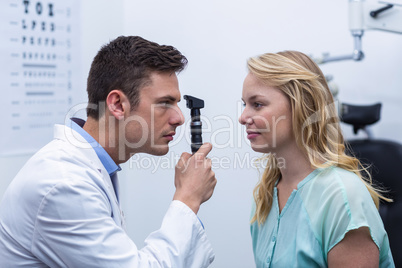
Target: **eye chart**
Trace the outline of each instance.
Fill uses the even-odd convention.
[[[52,139],[53,135],[53,127],[55,123],[63,124],[68,111],[73,102],[73,90],[78,87],[80,66],[79,0],[0,0],[0,92],[1,126],[0,155],[7,155],[33,153]]]

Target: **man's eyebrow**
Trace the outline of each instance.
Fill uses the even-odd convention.
[[[181,99],[177,100],[174,96],[170,95],[165,95],[167,96],[164,96],[157,98],[157,101],[164,101],[169,100],[167,101],[176,102],[174,101],[180,102]]]

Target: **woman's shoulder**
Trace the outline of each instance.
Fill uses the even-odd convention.
[[[329,166],[331,167],[321,168],[318,170],[322,171],[317,175],[322,179],[331,179],[331,180],[335,178],[340,179],[344,178],[345,179],[359,179],[359,178],[354,172],[335,166]]]
[[[347,221],[351,220],[356,216],[365,213],[368,208],[371,212],[376,210],[374,202],[363,180],[356,173],[337,167],[329,167],[327,168],[323,168],[307,186],[301,194],[304,205],[311,218],[318,220],[322,217],[336,221],[337,217],[344,218],[343,220]],[[321,215],[324,211],[326,215]],[[334,215],[338,215],[337,216],[333,218]]]
[[[361,191],[366,192],[367,190],[366,186],[362,179],[355,173],[351,171],[335,166],[330,167],[321,169],[313,181],[312,186],[317,186],[322,189],[323,192],[326,189],[330,189],[333,191],[339,191],[341,192],[346,191],[346,193],[350,191],[356,193],[356,191]]]
[[[382,223],[374,202],[363,180],[356,173],[337,167],[329,167],[322,170],[309,185],[308,191],[304,191],[305,207],[314,230],[319,236],[325,252],[327,252],[342,239],[347,232],[364,226],[369,227],[374,241],[380,248],[385,238]]]

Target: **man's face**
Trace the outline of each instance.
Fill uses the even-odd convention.
[[[129,117],[125,119],[125,145],[126,153],[132,154],[141,152],[156,155],[166,155],[169,149],[168,143],[173,140],[176,128],[184,123],[184,118],[182,113],[177,104],[181,99],[181,95],[179,90],[178,81],[176,74],[153,72],[150,76],[150,82],[140,89],[140,101],[137,107],[131,112]]]

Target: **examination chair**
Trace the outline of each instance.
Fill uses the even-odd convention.
[[[370,166],[370,170],[374,184],[387,191],[384,195],[394,200],[390,203],[386,202],[381,202],[379,211],[389,238],[391,249],[396,267],[402,267],[402,144],[393,141],[377,139],[373,138],[369,131],[366,127],[380,121],[381,102],[370,106],[361,106],[346,104],[342,104],[340,109],[341,121],[352,126],[355,134],[360,130],[366,131],[367,138],[350,140],[346,142],[348,145],[348,153],[358,158],[363,164]]]

